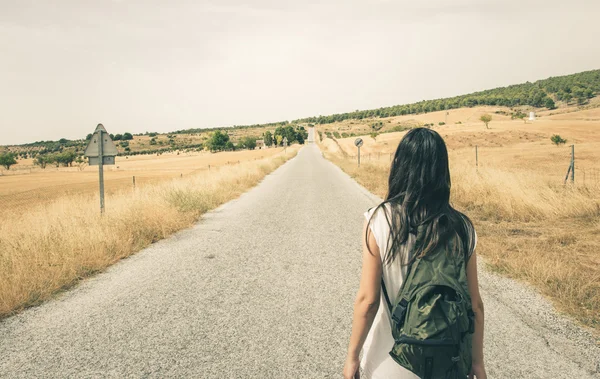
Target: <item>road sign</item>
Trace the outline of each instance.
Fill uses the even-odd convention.
[[[102,157],[102,165],[115,165],[115,158],[118,154],[117,149],[106,130],[102,124],[98,124],[91,139],[90,140],[84,152],[84,156],[89,158],[89,165],[99,165],[100,161],[100,157]]]
[[[91,139],[90,140],[84,152],[84,156],[89,157],[89,165],[98,165],[99,169],[99,181],[100,203],[101,213],[104,213],[104,187],[103,164],[115,165],[115,157],[118,153],[117,149],[106,130],[102,124],[98,124]]]
[[[355,145],[358,149],[358,156],[357,154],[358,160],[358,167],[360,167],[360,148],[363,144],[363,142],[362,138],[357,138],[354,143]]]

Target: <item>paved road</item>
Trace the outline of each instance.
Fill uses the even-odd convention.
[[[360,273],[360,234],[363,212],[378,200],[323,158],[315,144],[309,144],[292,160],[270,175],[256,188],[205,216],[195,227],[155,244],[55,299],[0,323],[0,377],[191,377],[214,378],[339,378],[350,329],[352,305]],[[600,355],[588,336],[554,314],[549,306],[531,290],[510,281],[483,272],[483,294],[488,316],[486,348],[488,370],[491,378],[590,378]]]

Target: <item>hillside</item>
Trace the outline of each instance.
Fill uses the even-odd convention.
[[[387,117],[416,114],[483,105],[513,107],[526,106],[538,108],[544,107],[551,110],[558,106],[583,105],[587,104],[589,100],[600,93],[600,70],[593,70],[570,75],[549,78],[531,83],[527,83],[497,88],[470,94],[441,99],[423,101],[411,104],[386,107],[376,109],[337,114],[326,116],[311,117],[293,121],[300,124],[304,122],[322,124],[351,119],[359,120],[371,117]]]

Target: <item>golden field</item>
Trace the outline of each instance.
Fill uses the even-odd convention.
[[[452,178],[452,201],[455,206],[469,215],[475,224],[479,237],[478,252],[492,269],[514,278],[527,281],[552,300],[557,307],[588,326],[600,330],[600,109],[596,100],[587,109],[569,108],[538,112],[536,121],[525,123],[502,114],[511,110],[500,107],[478,107],[425,114],[373,120],[351,121],[319,126],[324,138],[320,145],[326,156],[368,189],[381,197],[385,196],[391,156],[405,132],[385,133],[373,138],[369,136],[371,123],[382,121],[384,125],[420,125],[434,122],[433,128],[444,137],[449,149]],[[361,168],[357,167],[355,137],[335,139],[326,138],[324,130],[361,134],[364,142],[361,152]],[[575,143],[575,185],[563,183],[570,161],[570,146]],[[568,142],[557,147],[549,140],[552,134],[558,134]],[[485,113],[492,115],[493,119],[488,130],[478,118]],[[475,149],[478,145],[479,165],[475,167]]]
[[[34,165],[31,159],[22,159],[8,171],[0,168],[0,205],[4,212],[12,212],[23,213],[36,206],[49,203],[64,196],[81,195],[95,196],[98,192],[98,166],[68,167],[47,166],[44,170]],[[271,148],[269,149],[214,153],[206,152],[180,153],[164,153],[160,155],[140,155],[125,157],[117,157],[115,166],[104,166],[105,191],[108,197],[117,192],[126,189],[133,190],[133,176],[137,187],[167,179],[186,177],[193,174],[218,167],[237,164],[246,161],[267,158],[280,154],[283,148]]]
[[[234,198],[260,182],[264,176],[295,155],[298,149],[296,144],[285,153],[281,149],[180,157],[163,156],[158,159],[132,159],[125,163],[117,162],[118,167],[128,167],[128,171],[107,172],[107,183],[113,190],[107,198],[106,214],[100,216],[98,195],[91,192],[97,191],[97,173],[77,172],[50,172],[37,176],[30,174],[0,177],[0,183],[7,179],[18,179],[16,186],[28,184],[31,191],[38,191],[41,197],[45,192],[60,192],[69,196],[59,196],[50,201],[40,197],[37,203],[29,205],[26,212],[3,210],[0,220],[0,318],[8,316],[21,309],[39,303],[58,291],[70,287],[81,279],[105,268],[115,262],[136,252],[154,242],[192,225],[200,215]],[[128,183],[131,173],[146,173],[149,179],[158,181],[139,186],[134,190],[119,182],[120,173]],[[71,193],[59,191],[64,187],[71,187],[71,178],[79,184],[82,190]],[[202,165],[214,164],[211,170],[198,168]],[[235,159],[235,164],[225,164]],[[43,180],[54,175],[58,177]],[[40,184],[36,186],[36,176]],[[134,171],[137,166],[141,171]]]

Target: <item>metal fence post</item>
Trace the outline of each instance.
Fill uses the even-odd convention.
[[[574,183],[575,160],[574,155],[574,145],[571,145],[571,159],[567,173],[565,177],[564,183],[565,185],[570,175],[571,182]]]

